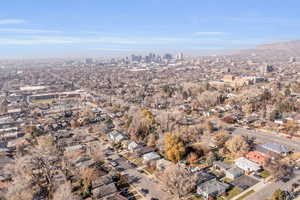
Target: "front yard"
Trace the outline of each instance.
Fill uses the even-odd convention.
[[[270,173],[268,171],[264,170],[260,173],[260,175],[261,177],[266,178],[270,176]]]
[[[234,197],[243,192],[242,190],[236,187],[233,188],[229,191],[228,192],[226,196],[226,199],[230,199]]]

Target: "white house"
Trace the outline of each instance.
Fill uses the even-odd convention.
[[[245,171],[255,171],[255,172],[260,170],[261,168],[261,166],[260,165],[249,160],[244,157],[241,157],[235,160],[235,165],[241,169]]]
[[[119,132],[113,131],[115,132],[111,132],[109,135],[109,139],[113,141],[114,142],[118,143],[126,139],[126,136]]]
[[[158,154],[154,152],[149,152],[151,153],[144,154],[143,157],[144,162],[148,162],[158,160],[161,158]]]
[[[137,143],[133,141],[129,142],[128,146],[128,150],[132,152],[133,152],[138,149],[141,148],[141,147],[142,146]]]
[[[173,163],[169,161],[164,159],[159,159],[161,160],[157,160],[156,165],[156,169],[160,171],[163,171],[169,167],[175,164],[173,164]]]

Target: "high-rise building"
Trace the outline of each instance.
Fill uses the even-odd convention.
[[[0,114],[4,114],[7,113],[8,109],[8,105],[9,103],[7,99],[8,94],[6,93],[4,97],[1,99],[0,100]]]
[[[292,63],[296,62],[296,58],[295,57],[291,57],[289,61],[291,63]]]
[[[265,74],[273,71],[274,69],[272,65],[266,64],[264,65],[262,65],[260,71],[261,69],[261,74]]]
[[[170,60],[172,59],[172,55],[168,53],[166,53],[163,57],[163,59]]]
[[[85,60],[85,64],[92,64],[93,63],[93,59],[91,58],[86,58]]]
[[[176,59],[179,60],[183,60],[183,54],[184,53],[180,52],[176,55]]]

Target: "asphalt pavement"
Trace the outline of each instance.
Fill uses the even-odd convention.
[[[237,127],[232,133],[234,135],[241,135],[245,136],[254,137],[256,138],[256,141],[263,143],[270,142],[277,143],[285,146],[289,148],[289,150],[294,151],[300,151],[300,141],[299,139],[294,137],[294,138],[289,139],[284,137],[280,134],[276,133],[270,133],[257,130],[249,130],[245,128],[241,128]]]

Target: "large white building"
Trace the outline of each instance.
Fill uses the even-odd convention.
[[[235,160],[235,165],[241,169],[245,171],[249,171],[251,172],[255,171],[255,172],[260,170],[261,168],[261,166],[256,163],[253,162],[249,160],[244,157],[241,157]]]

